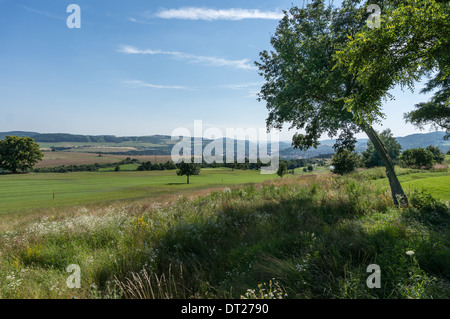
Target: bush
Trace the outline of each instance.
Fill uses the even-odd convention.
[[[447,210],[447,206],[439,201],[432,197],[432,195],[422,190],[423,191],[417,192],[413,192],[410,196],[410,204],[414,207],[425,213],[435,213],[444,214]]]
[[[433,153],[433,158],[435,163],[441,164],[445,159],[445,156],[438,147],[431,145],[429,145],[426,149]]]
[[[354,152],[350,151],[346,149],[339,149],[332,158],[331,163],[334,167],[332,171],[334,173],[341,175],[343,175],[354,171],[358,164],[359,160],[358,155]]]
[[[429,150],[421,148],[416,148],[414,149],[410,149],[406,150],[401,154],[400,158],[402,167],[418,168],[419,169],[423,168],[430,169],[434,163],[434,154]]]

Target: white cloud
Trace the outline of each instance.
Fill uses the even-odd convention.
[[[45,11],[37,10],[26,6],[19,4],[19,6],[28,11],[39,14],[40,15],[55,19],[64,20],[66,20],[67,19],[61,16],[58,16]]]
[[[246,91],[247,95],[243,97],[248,98],[256,98],[258,93],[260,92],[260,87],[265,83],[263,82],[249,82],[247,83],[239,83],[223,85],[222,87],[228,89],[240,91]]]
[[[206,20],[210,21],[215,20],[231,20],[256,19],[262,19],[279,20],[283,17],[283,13],[268,11],[264,12],[256,9],[241,9],[237,8],[229,9],[211,9],[207,8],[185,7],[187,8],[173,9],[165,9],[161,10],[155,14],[156,17],[166,19],[176,19],[199,20]]]
[[[146,83],[142,81],[137,80],[134,80],[130,81],[124,81],[123,83],[131,87],[136,88],[145,87],[149,88],[166,89],[173,89],[188,90],[192,90],[192,89],[187,87],[181,86],[176,86],[158,85],[154,84]]]
[[[194,63],[200,63],[213,66],[226,66],[235,68],[240,69],[257,69],[250,64],[248,59],[234,60],[230,60],[222,58],[206,56],[201,56],[189,54],[181,52],[173,51],[167,51],[147,49],[142,50],[131,46],[122,45],[117,51],[128,54],[136,54],[153,55],[157,55],[157,54],[174,56],[174,57],[187,60]]]
[[[154,23],[149,22],[145,20],[139,19],[137,19],[133,17],[128,17],[127,20],[134,23],[141,24],[149,25],[153,25]]]
[[[234,90],[241,90],[250,89],[262,86],[265,83],[263,82],[250,82],[248,83],[239,83],[223,85],[224,88],[226,88]]]

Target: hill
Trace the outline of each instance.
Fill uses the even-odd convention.
[[[119,137],[112,135],[86,135],[59,133],[43,133],[20,131],[12,131],[10,132],[0,132],[0,140],[8,135],[25,136],[30,137],[40,144],[42,148],[49,150],[57,150],[117,154],[134,156],[139,155],[170,155],[172,148],[178,141],[172,139],[170,135],[129,136]],[[430,145],[438,146],[444,153],[450,149],[450,142],[443,139],[445,132],[439,132],[419,133],[396,138],[403,150],[420,147],[424,148]],[[280,141],[279,146],[280,156],[284,158],[309,158],[334,153],[333,146],[336,140],[332,139],[322,140],[320,145],[315,149],[313,148],[306,151],[301,151],[292,147],[290,141]],[[234,140],[234,153],[240,155],[238,150],[243,145],[247,156],[250,147],[257,147],[254,142]],[[368,139],[358,139],[356,143],[356,150],[360,152],[364,151],[367,146]],[[213,141],[209,139],[203,139],[203,148]],[[224,150],[229,139],[222,139]],[[192,149],[197,141],[192,137]],[[270,144],[268,148],[270,151]]]
[[[444,153],[448,150],[450,150],[450,142],[443,139],[446,134],[445,132],[437,131],[438,132],[421,133],[413,134],[402,137],[395,137],[401,146],[403,150],[420,147],[425,148],[430,145],[438,146]],[[334,153],[333,146],[335,143],[335,139],[322,140],[320,145],[315,149],[310,149],[306,151],[301,151],[291,147],[284,149],[280,152],[281,157],[291,158],[294,157],[316,157],[325,154]],[[367,148],[368,139],[357,139],[356,146],[356,151],[361,152]]]

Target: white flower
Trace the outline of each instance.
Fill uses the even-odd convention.
[[[296,264],[296,270],[300,272],[304,270],[304,266],[300,264]]]
[[[414,255],[414,251],[407,251],[406,254],[410,256],[413,256]]]

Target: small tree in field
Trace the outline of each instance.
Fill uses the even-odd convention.
[[[177,174],[179,176],[187,175],[187,184],[189,184],[189,177],[192,175],[199,175],[200,171],[200,166],[192,161],[194,160],[192,158],[191,162],[185,163],[187,162],[181,162],[178,167]]]
[[[39,146],[31,137],[6,136],[5,139],[0,141],[0,169],[11,171],[13,173],[18,173],[18,171],[25,171],[32,168],[35,164],[43,158],[43,153],[40,151]]]
[[[288,171],[287,164],[285,161],[280,161],[278,170],[277,171],[277,175],[281,177],[282,178],[287,172]]]
[[[354,171],[358,164],[359,160],[358,155],[353,151],[346,149],[340,149],[333,155],[331,163],[334,167],[332,171],[337,174],[342,175],[349,173]]]

